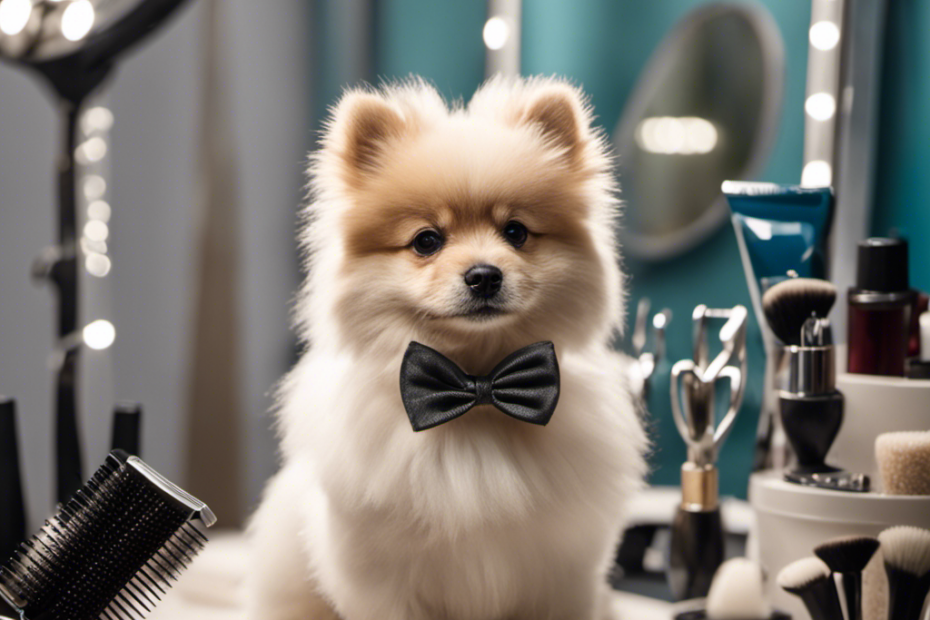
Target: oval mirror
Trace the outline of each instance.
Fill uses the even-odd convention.
[[[749,178],[758,173],[773,143],[781,106],[784,68],[783,43],[776,25],[764,8],[748,5],[710,4],[691,12],[669,33],[648,62],[614,133],[625,205],[624,227],[619,236],[628,255],[651,260],[670,258],[697,246],[727,219],[728,210],[720,190],[723,180]]]

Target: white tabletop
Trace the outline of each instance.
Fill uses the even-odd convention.
[[[240,602],[242,580],[248,565],[248,557],[241,534],[235,533],[211,534],[211,541],[156,609],[149,616],[150,620],[261,620],[245,618]],[[610,616],[611,620],[670,620],[672,606],[667,603],[628,593],[614,592]]]

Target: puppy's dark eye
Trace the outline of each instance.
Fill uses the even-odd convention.
[[[503,230],[503,235],[510,244],[517,248],[521,247],[526,242],[528,235],[527,228],[519,222],[515,221],[509,221]]]
[[[426,230],[417,234],[412,243],[412,247],[416,253],[422,256],[428,256],[437,252],[442,248],[444,240],[438,231],[431,230]]]

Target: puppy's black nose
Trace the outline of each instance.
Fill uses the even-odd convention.
[[[474,294],[487,298],[494,296],[500,290],[502,283],[503,275],[500,269],[492,265],[479,264],[471,267],[464,275],[464,280]]]

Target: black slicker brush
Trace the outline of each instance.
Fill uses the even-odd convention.
[[[834,580],[828,566],[815,556],[796,561],[782,569],[777,578],[778,585],[784,590],[801,598],[813,620],[843,620],[842,611]]]
[[[801,345],[801,330],[806,320],[814,316],[818,318],[826,318],[835,303],[837,294],[836,287],[828,281],[808,278],[792,278],[781,282],[768,289],[762,297],[763,312],[771,329],[782,342],[789,345]]]
[[[24,542],[14,556],[0,568],[0,614],[5,600],[25,620],[134,620],[143,618],[157,603],[207,541],[202,529],[215,524],[215,517],[208,507],[173,484],[137,458],[115,450],[92,477],[31,540]]]
[[[880,544],[876,538],[860,536],[849,536],[830,540],[816,547],[813,552],[835,573],[841,574],[849,620],[862,620],[862,572],[876,552]]]
[[[888,620],[919,620],[924,602],[930,589],[930,531],[921,528],[908,526],[897,526],[885,530],[879,535],[889,586],[889,601]]]

